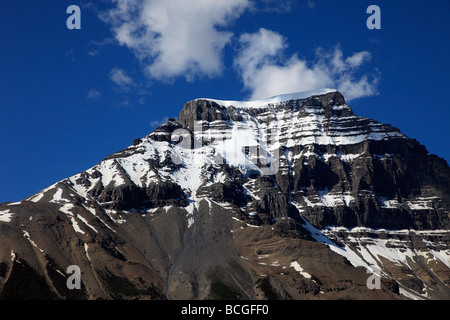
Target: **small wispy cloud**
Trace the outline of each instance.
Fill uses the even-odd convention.
[[[154,120],[149,123],[150,127],[154,128],[159,126],[165,123],[168,119],[168,117],[164,117],[163,119]]]
[[[101,96],[101,93],[96,89],[92,89],[88,91],[87,98],[94,101],[99,100]]]
[[[119,87],[123,89],[127,89],[129,86],[133,86],[134,84],[134,80],[129,76],[126,73],[123,69],[115,68],[113,68],[110,72],[110,79]]]
[[[116,102],[116,106],[123,108],[133,108],[134,106],[134,105],[130,100],[129,98],[126,98],[118,102]]]
[[[117,107],[133,108],[139,105],[145,105],[145,98],[149,93],[146,86],[145,82],[141,81],[139,78],[135,79],[130,76],[124,69],[118,68],[116,67],[111,70],[109,74],[110,80],[115,84],[114,88],[120,98],[118,98],[115,104]]]
[[[90,50],[89,48],[88,55],[89,55],[93,57],[99,55],[101,50],[104,46],[110,45],[116,43],[116,40],[112,38],[105,38],[105,39],[98,41],[92,40],[94,41],[90,41],[89,46]]]
[[[71,61],[72,62],[74,62],[76,60],[75,57],[74,49],[72,48],[68,50],[67,50],[65,54],[65,57]]]
[[[287,0],[283,1],[275,0],[260,0],[259,2],[255,2],[255,6],[250,9],[254,11],[259,11],[277,13],[286,13],[291,12],[293,4],[294,5],[295,4],[293,0]]]
[[[313,9],[315,6],[315,1],[311,0],[307,0],[306,2],[306,6],[311,9]]]
[[[310,9],[314,9],[315,5],[315,0],[285,0],[281,1],[277,0],[260,0],[254,2],[252,8],[251,6],[250,11],[255,12],[259,12],[257,11],[279,14],[289,13],[298,8],[304,9],[305,8]]]

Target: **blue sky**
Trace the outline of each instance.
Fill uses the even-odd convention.
[[[62,179],[90,168],[108,155],[132,144],[133,139],[147,135],[168,117],[177,117],[184,103],[195,98],[205,97],[229,100],[244,100],[285,93],[327,87],[340,88],[356,114],[391,124],[426,146],[429,151],[449,161],[450,48],[449,23],[450,2],[446,0],[414,1],[348,0],[338,1],[300,0],[296,1],[204,0],[126,0],[114,1],[17,0],[0,2],[0,201],[19,201]],[[78,5],[81,9],[81,30],[69,30],[66,26],[68,5]],[[366,8],[373,3],[381,8],[381,29],[368,30]]]

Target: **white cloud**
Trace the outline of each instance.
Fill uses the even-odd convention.
[[[365,60],[369,60],[371,56],[370,55],[367,51],[362,51],[364,52],[359,52],[354,54],[353,56],[349,57],[345,60],[349,67],[359,67]]]
[[[87,95],[87,98],[95,101],[96,100],[100,99],[101,95],[101,94],[98,90],[94,89],[93,89],[89,90],[89,91]]]
[[[279,54],[286,47],[284,38],[279,34],[272,31],[261,28],[257,33],[252,34],[246,33],[241,35],[239,39],[241,46],[240,51],[235,59],[234,63],[241,72],[245,87],[255,87],[254,81],[256,82],[255,74],[259,72],[265,66],[275,64]]]
[[[125,89],[130,86],[135,84],[132,78],[128,76],[124,70],[117,68],[113,68],[110,73],[110,77],[111,79],[115,84],[123,89]]]
[[[367,73],[360,75],[360,70],[364,63],[371,59],[370,53],[366,51],[357,52],[350,56],[344,59],[340,46],[336,46],[330,53],[321,48],[317,49],[316,54],[318,61],[316,67],[329,75],[334,87],[343,93],[347,101],[359,98],[378,94],[377,87],[379,74],[376,72]]]
[[[362,97],[376,94],[377,78],[367,75],[357,76],[358,71],[363,64],[370,59],[370,53],[366,51],[357,52],[344,59],[342,49],[338,45],[330,53],[320,48],[316,50],[316,60],[312,63],[298,58],[296,54],[288,58],[284,56],[284,52],[287,47],[286,39],[277,32],[261,28],[257,33],[243,33],[239,39],[240,48],[234,62],[234,66],[238,71],[244,84],[244,88],[251,92],[251,99],[260,99],[279,94],[301,91],[306,91],[329,87],[335,88],[342,92],[348,101]]]
[[[116,0],[115,7],[102,16],[103,20],[111,24],[114,35],[119,44],[128,47],[144,64],[149,75],[153,78],[159,80],[171,80],[182,75],[188,80],[192,80],[197,76],[215,77],[221,74],[223,67],[222,57],[224,48],[231,40],[233,34],[225,29],[230,23],[241,15],[245,10],[251,6],[250,0],[151,0]]]

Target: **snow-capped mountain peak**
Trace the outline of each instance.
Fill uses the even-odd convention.
[[[17,203],[0,204],[0,291],[3,296],[11,295],[8,289],[21,274],[35,274],[34,279],[44,279],[46,294],[60,298],[91,298],[138,297],[187,299],[236,297],[329,298],[412,298],[416,299],[449,297],[450,235],[450,195],[449,184],[450,170],[445,160],[429,154],[426,148],[391,126],[355,115],[340,92],[330,89],[289,94],[251,102],[196,99],[186,103],[177,119],[169,119],[153,132],[83,172],[67,178]],[[74,294],[63,287],[66,265],[78,265],[83,271],[85,289]],[[367,271],[373,273],[376,268],[383,279],[382,289],[373,291],[366,288]]]

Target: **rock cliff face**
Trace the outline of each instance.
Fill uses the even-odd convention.
[[[18,203],[0,204],[0,298],[124,299],[139,298],[164,299],[335,299],[344,298],[435,299],[450,298],[450,212],[449,167],[445,160],[428,153],[426,148],[391,126],[355,115],[339,91],[327,90],[279,96],[260,101],[246,102],[199,99],[185,103],[178,119],[170,119],[146,137],[135,139],[133,145],[108,157],[90,169],[61,181]],[[78,290],[67,290],[68,265],[78,265],[82,272],[82,287]],[[370,290],[365,282],[375,268],[381,277],[380,289]]]

